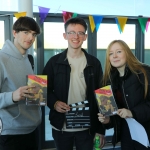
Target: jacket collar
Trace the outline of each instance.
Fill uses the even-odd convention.
[[[119,71],[117,70],[118,69],[113,67],[110,74],[111,82],[117,81],[119,77]],[[121,78],[124,80],[125,80],[130,76],[131,72],[128,66],[126,65],[125,69],[125,73],[123,77]]]
[[[68,48],[63,52],[62,52],[56,63],[58,63],[68,65],[68,61],[67,54]],[[93,66],[94,65],[92,59],[88,53],[82,48],[81,50],[83,51],[87,60],[87,66]]]

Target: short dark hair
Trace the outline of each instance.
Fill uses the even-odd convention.
[[[77,17],[73,18],[71,18],[66,21],[64,25],[65,31],[66,31],[69,24],[79,24],[83,26],[85,30],[85,33],[87,29],[87,25],[83,18]]]
[[[13,26],[13,30],[17,31],[15,32],[23,31],[27,31],[31,30],[36,32],[36,34],[40,34],[40,28],[36,21],[32,18],[30,17],[25,16],[23,17],[19,17],[16,21]]]

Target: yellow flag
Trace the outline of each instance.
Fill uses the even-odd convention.
[[[90,25],[91,27],[91,31],[93,32],[95,28],[95,24],[94,21],[93,16],[89,16]]]
[[[119,24],[122,31],[123,33],[124,29],[127,19],[127,17],[117,17],[118,21]]]
[[[20,12],[18,13],[14,13],[14,16],[18,19],[20,17],[26,16],[26,12]]]

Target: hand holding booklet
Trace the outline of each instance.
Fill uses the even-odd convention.
[[[31,94],[35,97],[33,98],[26,98],[26,105],[39,105],[43,106],[47,105],[47,76],[45,75],[27,75],[27,85],[31,86],[35,86],[32,88],[30,88],[31,91],[35,93],[36,94]]]
[[[95,94],[97,103],[100,113],[104,115],[104,116],[108,116],[115,115],[117,112],[118,108],[112,92],[111,85],[109,85],[104,87],[103,87],[96,90],[95,89]]]

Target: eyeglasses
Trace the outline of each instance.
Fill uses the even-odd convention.
[[[80,31],[76,33],[77,32],[71,31],[69,32],[65,32],[67,33],[69,37],[75,37],[77,34],[80,38],[81,37],[85,36],[85,33]]]

